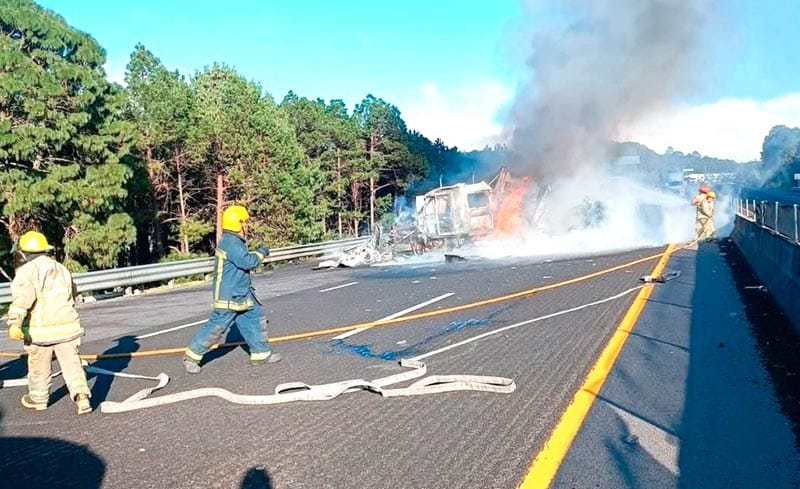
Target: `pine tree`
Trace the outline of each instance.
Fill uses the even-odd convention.
[[[132,218],[121,210],[127,194],[125,184],[133,171],[119,160],[128,153],[131,137],[131,129],[120,117],[122,94],[120,87],[107,83],[102,66],[105,60],[105,53],[89,35],[70,28],[62,18],[26,0],[6,0],[0,6],[0,102],[0,179],[3,225],[11,241],[30,228],[38,228],[57,244],[62,242],[65,261],[74,269],[115,266],[123,250],[136,239]]]
[[[150,187],[147,212],[143,213],[141,225],[152,228],[150,239],[156,250],[163,251],[162,239],[178,243],[178,252],[183,255],[189,254],[191,246],[195,245],[213,230],[213,224],[203,212],[202,205],[195,205],[195,198],[200,192],[200,180],[187,149],[187,143],[193,130],[194,97],[190,87],[179,73],[167,70],[158,58],[140,44],[135,47],[127,68],[126,80],[128,96],[126,108],[126,115],[136,127],[135,153],[144,163]],[[164,224],[170,225],[172,232],[164,232]]]

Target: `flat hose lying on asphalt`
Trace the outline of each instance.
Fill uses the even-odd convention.
[[[513,380],[507,378],[470,375],[436,375],[423,378],[404,388],[385,388],[390,385],[424,376],[428,368],[423,362],[402,360],[400,364],[413,370],[369,381],[358,379],[319,385],[309,385],[297,382],[280,384],[275,389],[275,393],[270,395],[246,395],[236,394],[221,388],[200,388],[148,399],[149,395],[165,386],[169,381],[169,377],[163,373],[159,375],[159,384],[154,387],[141,390],[121,402],[105,401],[100,404],[100,411],[106,413],[119,413],[151,407],[161,406],[202,397],[218,397],[235,404],[246,405],[269,405],[300,401],[320,401],[333,399],[344,393],[366,390],[377,393],[384,397],[410,396],[468,390],[497,393],[511,393],[517,388]]]
[[[404,388],[386,388],[391,385],[425,376],[428,368],[424,362],[404,359],[399,362],[401,366],[411,368],[412,370],[370,381],[357,379],[318,385],[313,385],[297,382],[279,384],[272,395],[248,395],[236,394],[221,388],[199,388],[149,399],[150,395],[166,386],[170,380],[168,375],[161,373],[156,377],[116,372],[92,366],[86,366],[87,372],[120,377],[152,380],[159,381],[156,386],[141,390],[122,401],[105,401],[100,403],[100,411],[104,413],[118,413],[171,404],[183,401],[205,397],[218,397],[235,404],[246,405],[269,405],[300,401],[321,401],[333,399],[344,393],[360,391],[368,391],[377,393],[384,397],[410,396],[469,390],[494,393],[512,393],[517,387],[512,379],[501,377],[470,375],[434,375],[422,378]],[[27,386],[27,378],[3,381],[2,387]],[[53,377],[61,373],[57,372]]]

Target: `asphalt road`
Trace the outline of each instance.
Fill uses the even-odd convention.
[[[256,407],[235,405],[217,398],[207,398],[120,414],[95,413],[78,418],[59,378],[55,380],[51,407],[45,412],[26,412],[18,403],[22,388],[0,388],[0,471],[13,487],[372,488],[516,488],[632,301],[635,291],[614,300],[508,330],[426,358],[430,374],[474,374],[513,378],[518,389],[511,394],[460,392],[388,399],[371,392],[348,393],[332,400]],[[486,332],[604,299],[632,288],[654,267],[655,259],[592,279],[530,296],[449,314],[369,329],[337,341],[330,336],[274,343],[285,359],[280,363],[252,368],[242,348],[214,352],[199,376],[185,375],[178,355],[95,362],[100,367],[144,375],[169,374],[172,383],[154,396],[204,387],[220,387],[240,394],[271,394],[277,384],[293,381],[316,384],[359,378],[374,379],[403,371],[396,360],[436,351]],[[640,250],[599,257],[540,262],[529,260],[481,261],[314,271],[305,266],[285,266],[254,278],[269,321],[272,338],[377,320],[438,300],[407,314],[436,310],[500,296],[583,275],[662,251]],[[184,346],[198,326],[179,327],[206,319],[211,302],[208,286],[155,295],[122,298],[83,306],[80,311],[88,333],[81,352],[88,353],[141,351]],[[123,399],[154,382],[101,376],[92,379],[93,403]],[[598,482],[575,478],[587,458],[569,459],[557,483],[564,487],[595,487]],[[0,363],[0,379],[24,376],[22,360]],[[614,476],[598,487],[632,487]],[[3,339],[0,348],[6,351],[16,346]],[[681,483],[667,472],[661,480]]]

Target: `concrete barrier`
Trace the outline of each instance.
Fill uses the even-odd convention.
[[[740,249],[750,266],[788,317],[796,329],[800,332],[800,246],[753,221],[737,216],[733,232],[731,236],[736,246]]]

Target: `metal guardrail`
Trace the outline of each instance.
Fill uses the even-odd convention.
[[[799,205],[795,203],[788,204],[777,201],[743,198],[736,198],[736,215],[756,224],[776,235],[789,241],[800,246],[800,236]]]
[[[203,258],[112,269],[75,274],[73,278],[78,292],[88,292],[149,283],[213,272],[214,257]],[[280,248],[271,250],[270,254],[263,263],[279,262],[299,258],[316,256],[331,252],[342,251],[359,245],[370,239],[369,237],[360,237]],[[0,283],[0,304],[6,304],[11,302],[10,282]]]

